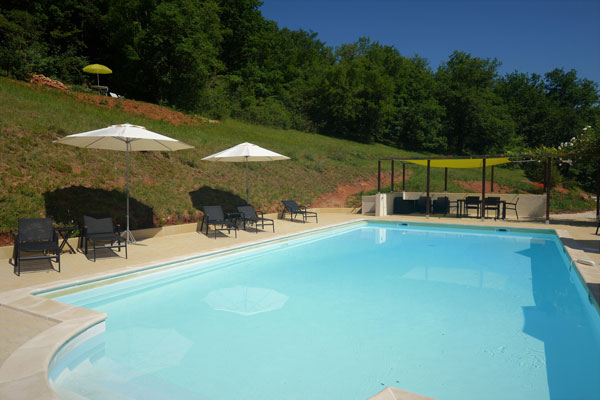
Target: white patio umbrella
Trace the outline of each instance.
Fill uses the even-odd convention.
[[[67,136],[57,140],[55,142],[83,148],[103,149],[108,150],[125,151],[127,155],[126,160],[127,180],[126,196],[127,198],[127,218],[126,237],[129,242],[136,242],[129,228],[129,172],[130,158],[129,153],[132,151],[173,151],[193,148],[193,146],[184,143],[177,140],[148,130],[144,127],[126,123],[124,124],[114,125],[100,129]]]
[[[223,162],[246,162],[246,202],[249,203],[248,174],[248,162],[272,161],[281,160],[286,160],[290,159],[289,157],[282,155],[253,144],[246,142],[201,159],[206,161]]]

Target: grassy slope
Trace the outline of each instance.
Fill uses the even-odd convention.
[[[18,218],[49,215],[59,222],[68,223],[83,213],[97,211],[110,212],[122,219],[125,187],[125,153],[82,149],[56,144],[51,141],[63,136],[119,123],[130,122],[191,144],[195,149],[170,153],[132,153],[131,168],[132,226],[137,227],[193,220],[198,217],[202,205],[223,204],[231,207],[245,199],[244,163],[202,163],[201,158],[239,143],[248,141],[292,157],[291,161],[260,163],[250,163],[250,200],[257,208],[274,210],[282,198],[294,198],[306,204],[340,185],[376,177],[378,158],[406,156],[407,152],[378,144],[366,145],[297,131],[273,129],[230,120],[217,124],[203,124],[199,126],[179,126],[114,109],[109,109],[79,101],[75,94],[25,85],[4,79],[0,79],[0,194],[0,233],[15,229]],[[531,187],[518,168],[513,170],[497,168],[496,183],[525,191]],[[424,167],[410,167],[407,189],[424,189]],[[478,170],[458,170],[451,173],[451,180],[476,181],[481,178]],[[441,190],[443,185],[443,170],[433,170],[432,190]],[[462,187],[450,182],[449,191],[463,191]]]

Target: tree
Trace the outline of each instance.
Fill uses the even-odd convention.
[[[514,125],[507,108],[501,97],[496,94],[494,90],[497,70],[500,64],[499,60],[481,59],[466,53],[455,51],[450,57],[449,61],[441,65],[436,74],[436,79],[438,83],[438,100],[446,109],[446,115],[444,121],[444,128],[446,132],[450,149],[459,153],[477,153],[502,152],[506,149],[516,145],[518,139],[515,134]]]
[[[112,3],[106,19],[106,25],[118,27],[110,38],[107,51],[111,55],[110,62],[121,76],[120,83],[122,91],[131,97],[174,106],[181,109],[192,111],[197,109],[200,97],[210,78],[220,70],[222,65],[218,59],[219,45],[221,38],[217,4],[211,0],[200,2],[189,0],[161,1],[153,7],[146,1],[122,2],[116,1]]]
[[[584,127],[592,124],[594,120],[600,117],[599,97],[597,84],[587,79],[578,79],[576,70],[565,71],[560,68],[545,74],[545,89],[550,106],[550,110],[547,120],[547,128],[545,136],[545,143],[555,146],[578,135]]]
[[[322,133],[333,136],[369,143],[376,139],[386,125],[393,111],[394,83],[392,78],[385,72],[385,68],[373,53],[379,51],[380,47],[377,43],[371,43],[369,39],[362,38],[357,42],[352,44],[339,46],[335,54],[337,62],[329,67],[323,75],[313,94],[315,100],[311,112],[311,116],[318,125]]]

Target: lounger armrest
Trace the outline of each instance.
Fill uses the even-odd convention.
[[[262,211],[258,210],[254,211],[256,212],[256,214],[262,217],[264,216],[264,213]]]
[[[307,207],[303,205],[299,205],[299,208],[304,211],[307,211]]]
[[[82,232],[83,237],[88,237],[88,228],[85,224],[81,229],[81,234]]]

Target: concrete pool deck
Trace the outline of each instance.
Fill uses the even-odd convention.
[[[56,399],[60,398],[50,389],[47,378],[48,366],[53,355],[66,341],[84,329],[104,320],[105,314],[55,302],[51,300],[31,295],[32,292],[73,283],[97,279],[119,273],[137,270],[149,266],[228,249],[364,219],[369,219],[448,224],[549,229],[556,230],[568,251],[575,263],[597,302],[600,298],[600,235],[594,235],[595,227],[592,219],[558,216],[548,225],[543,222],[505,220],[501,221],[448,217],[430,217],[403,215],[378,217],[341,213],[326,213],[322,210],[319,214],[319,223],[309,222],[305,224],[286,220],[276,220],[275,234],[266,228],[264,232],[239,231],[237,239],[223,235],[214,238],[195,232],[149,238],[129,246],[129,256],[127,260],[114,255],[102,254],[95,263],[81,253],[71,254],[64,253],[61,257],[61,273],[47,269],[28,270],[24,268],[20,277],[16,276],[8,259],[0,259],[0,349],[0,399]]]

